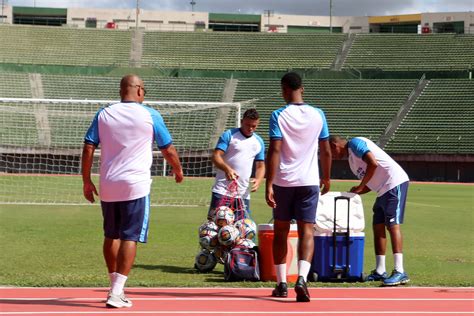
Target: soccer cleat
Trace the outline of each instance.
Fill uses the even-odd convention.
[[[394,286],[408,283],[410,280],[407,274],[404,271],[403,273],[396,270],[393,270],[392,275],[384,280],[383,281],[383,285],[386,286]]]
[[[388,278],[388,274],[385,272],[384,272],[381,274],[377,273],[377,271],[376,270],[372,270],[370,274],[366,277],[365,281],[371,282],[372,281],[383,281]]]
[[[133,304],[125,295],[123,291],[122,294],[118,295],[114,295],[113,293],[110,293],[106,302],[106,307],[114,308],[131,307],[132,307]]]
[[[306,283],[304,280],[303,276],[299,276],[295,285],[296,299],[297,302],[309,302],[310,300],[310,296],[307,287]]]
[[[280,282],[275,288],[272,292],[272,296],[275,297],[287,297],[288,295],[287,283],[285,282]]]

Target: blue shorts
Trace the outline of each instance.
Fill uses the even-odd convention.
[[[399,185],[388,191],[381,196],[377,198],[374,204],[373,209],[373,224],[380,224],[384,223],[388,227],[395,225],[401,224],[403,223],[406,200],[409,182],[408,181]]]
[[[212,193],[210,205],[208,212],[208,219],[211,219],[213,210],[220,204],[222,199],[224,196],[220,194],[213,192]],[[243,201],[245,207],[246,213],[244,212],[236,212],[236,214],[234,214],[235,218],[235,219],[239,219],[248,218],[251,212],[249,207],[250,205],[250,200],[248,199],[241,199],[241,201]],[[231,203],[226,203],[226,206],[230,207],[234,209],[238,209],[239,207],[238,203],[238,199],[234,199],[233,204],[232,202],[233,206],[229,205]],[[226,199],[230,199],[229,197],[225,197]]]
[[[103,220],[104,236],[111,239],[117,239],[131,241],[135,241],[143,243],[147,243],[149,220],[150,202],[149,195],[144,197],[129,201],[107,202],[101,201]]]
[[[309,223],[315,223],[316,213],[319,197],[319,186],[281,187],[273,184],[274,198],[277,205],[273,210],[273,218],[282,221],[289,221],[293,219]]]

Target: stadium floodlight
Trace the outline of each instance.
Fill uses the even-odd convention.
[[[139,4],[139,0],[136,0],[136,25],[135,29],[138,30],[139,22],[139,11],[140,9]]]
[[[95,114],[99,109],[117,101],[0,98],[0,204],[89,204],[82,196],[82,188],[80,164],[84,136]],[[238,126],[240,122],[240,103],[200,102],[145,102],[145,104],[159,110],[173,138],[173,143],[179,154],[185,177],[183,183],[176,185],[170,173],[171,169],[166,163],[156,145],[154,144],[152,172],[153,179],[151,199],[153,205],[172,205],[176,206],[207,205],[210,199],[210,189],[215,175],[210,157],[218,138],[224,130]],[[97,178],[100,154],[100,146],[98,147],[92,171],[98,186]]]
[[[332,0],[330,0],[329,3],[329,7],[330,23],[330,32],[332,35]]]
[[[190,5],[191,3],[192,12],[194,12],[194,6],[196,5],[196,1],[192,0],[191,0]]]
[[[267,18],[267,25],[268,29],[266,30],[270,31],[270,17],[273,17],[274,14],[274,10],[264,10],[264,14]]]

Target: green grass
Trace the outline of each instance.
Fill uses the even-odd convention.
[[[0,285],[31,286],[106,286],[108,281],[102,255],[102,223],[100,205],[92,206],[0,205]],[[411,184],[408,196],[405,223],[402,227],[404,238],[405,267],[412,280],[411,285],[426,286],[473,286],[474,279],[474,185]],[[127,286],[271,286],[271,283],[259,282],[224,283],[221,264],[210,274],[199,274],[193,268],[194,257],[198,251],[197,229],[207,215],[207,207],[152,207],[149,242],[139,246],[138,255]],[[371,207],[375,198],[373,192],[363,196],[366,217],[365,272],[373,268],[374,259],[371,226]],[[257,223],[266,223],[271,217],[271,209],[265,205],[262,188],[252,196],[252,213]],[[349,182],[333,182],[333,191],[347,190],[353,184]],[[387,269],[391,270],[394,262],[390,254],[387,258]],[[338,285],[317,283],[317,286],[333,286]],[[359,282],[357,286],[369,286]],[[76,194],[81,192],[79,187]]]

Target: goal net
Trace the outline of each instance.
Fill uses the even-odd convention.
[[[84,136],[95,114],[99,109],[118,101],[24,99],[0,98],[0,204],[89,204],[82,195],[81,158]],[[151,203],[155,205],[208,205],[210,198],[214,172],[210,157],[219,136],[224,130],[240,125],[240,103],[189,102],[145,102],[145,104],[159,110],[173,138],[173,143],[178,151],[186,180],[177,185],[171,175],[171,169],[166,163],[155,143],[153,154]],[[98,187],[98,179],[100,152],[100,145],[96,152],[93,170],[95,182]]]

